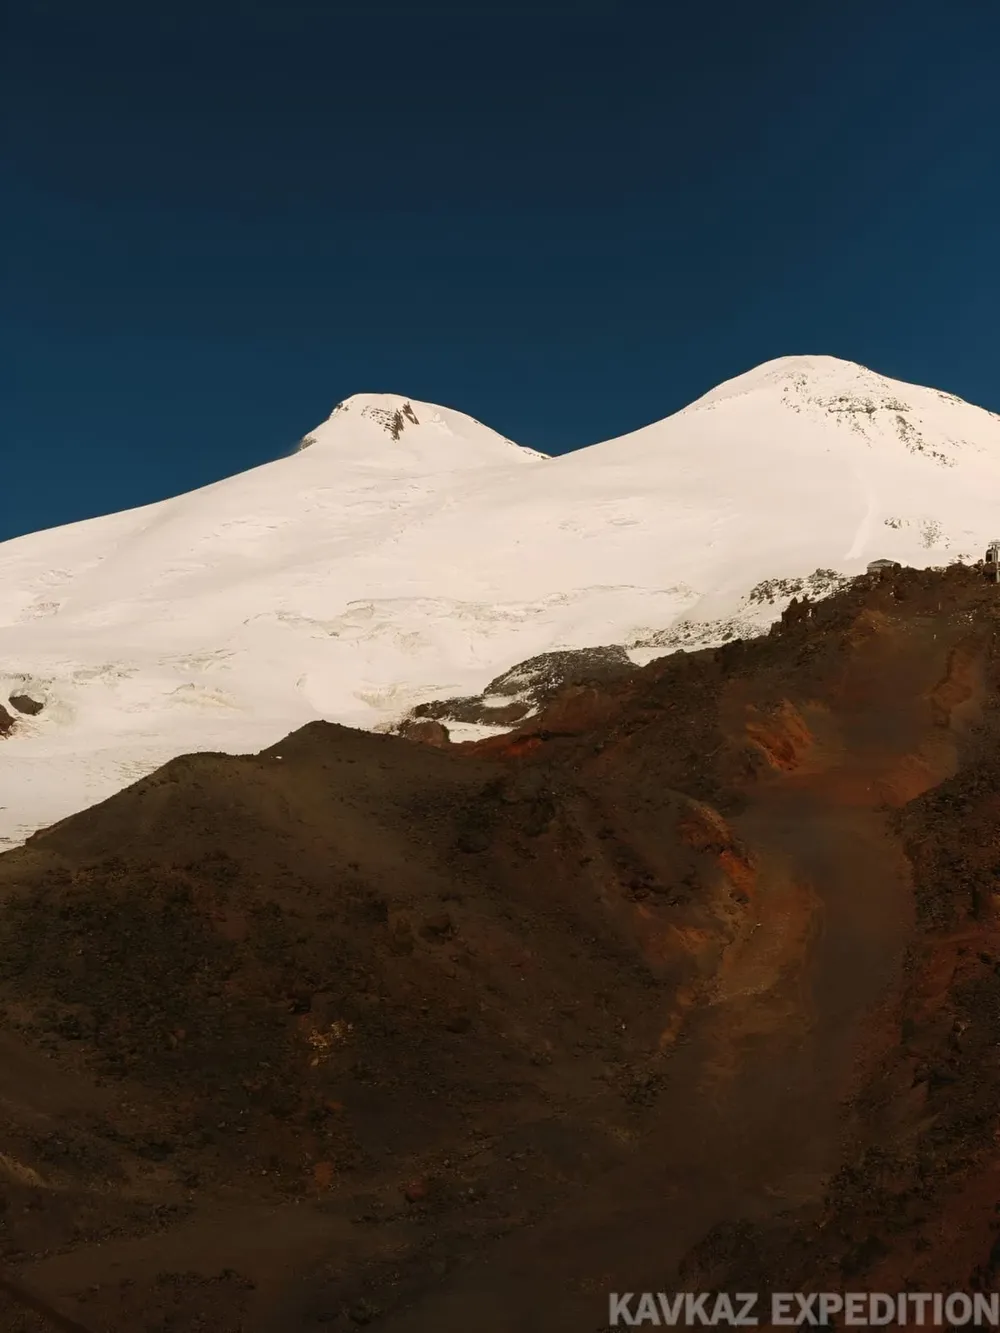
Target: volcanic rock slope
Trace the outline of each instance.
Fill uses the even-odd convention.
[[[774,361],[718,388],[676,415],[624,437],[552,459],[519,447],[460,413],[384,394],[351,397],[292,456],[163,503],[17,539],[0,546],[0,687],[46,705],[37,715],[11,714],[0,770],[0,838],[15,844],[30,831],[105,797],[178,753],[199,749],[250,751],[317,717],[366,728],[390,723],[423,700],[473,694],[512,665],[543,652],[618,644],[642,661],[679,644],[711,644],[765,627],[797,590],[822,594],[878,556],[926,566],[979,555],[1000,524],[1000,418],[944,394],[887,380],[857,365],[819,356]]]
[[[255,757],[183,756],[102,805],[40,833],[0,858],[0,1291],[13,1330],[27,1299],[93,1333],[305,1333],[373,1327],[381,1333],[575,1333],[607,1327],[609,1291],[992,1291],[1000,1275],[1000,880],[1000,591],[962,566],[861,580],[755,640],[668,658],[554,695],[542,716],[508,736],[445,749],[314,722]]]

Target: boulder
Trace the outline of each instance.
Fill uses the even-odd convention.
[[[43,710],[44,704],[23,693],[9,696],[9,703],[19,713],[30,716],[35,716]]]
[[[447,727],[437,720],[421,720],[411,719],[404,722],[399,728],[399,734],[410,740],[439,748],[450,745],[450,737]]]

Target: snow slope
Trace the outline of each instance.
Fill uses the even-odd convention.
[[[977,557],[1000,528],[1000,418],[943,393],[888,380],[854,364],[825,357],[791,357],[771,362],[723,385],[675,415],[629,435],[552,459],[517,446],[464,414],[390,395],[359,395],[346,401],[289,457],[159,504],[20,538],[0,546],[0,698],[22,689],[47,705],[0,743],[0,841],[17,842],[33,829],[100,800],[181,751],[258,749],[318,715],[362,727],[384,725],[424,699],[473,693],[511,664],[552,649],[624,642],[639,661],[679,643],[715,643],[733,633],[756,633],[779,614],[795,584],[820,568],[851,576],[882,555],[920,566]]]

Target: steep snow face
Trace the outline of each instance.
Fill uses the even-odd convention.
[[[825,356],[773,361],[714,390],[678,414],[626,436],[553,459],[522,448],[459,412],[390,395],[358,395],[339,405],[291,456],[166,502],[21,538],[0,546],[0,700],[21,691],[47,705],[37,716],[21,716],[0,747],[0,838],[15,843],[33,829],[105,797],[175,754],[192,749],[255,750],[316,716],[365,727],[387,724],[423,699],[473,694],[513,663],[554,650],[620,642],[640,661],[679,645],[705,644],[763,629],[801,588],[820,594],[882,555],[918,566],[979,557],[1000,526],[1000,418],[945,394],[885,379],[861,367]]]

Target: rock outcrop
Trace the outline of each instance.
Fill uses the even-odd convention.
[[[44,707],[43,703],[25,694],[15,694],[10,696],[8,701],[15,710],[24,715],[35,716],[42,712]]]

